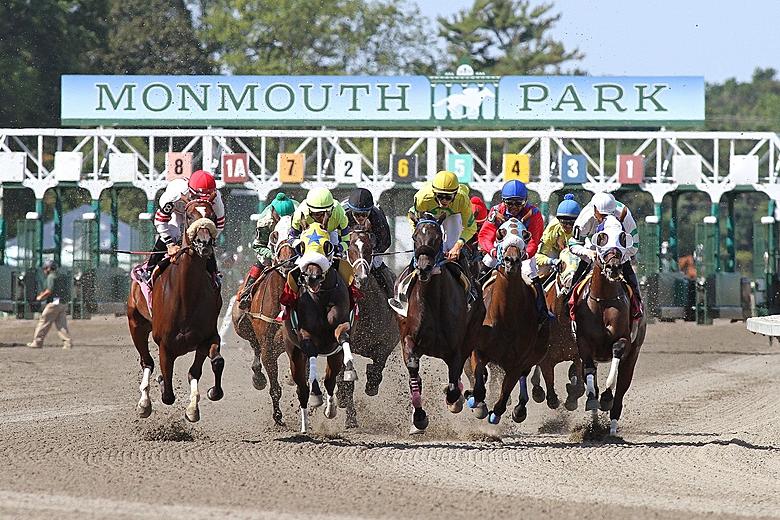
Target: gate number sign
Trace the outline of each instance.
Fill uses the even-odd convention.
[[[304,169],[305,155],[301,153],[280,153],[278,156],[278,165],[279,181],[283,183],[301,183],[304,179]]]
[[[224,154],[222,157],[222,180],[226,183],[242,183],[247,180],[248,170],[248,154],[244,153],[238,153],[234,154]]]
[[[168,181],[180,178],[189,178],[192,173],[193,152],[167,152],[165,156],[166,162],[166,179]]]
[[[561,164],[560,168],[561,174],[561,181],[565,184],[582,184],[587,182],[587,159],[584,155],[578,154],[571,155],[563,154],[561,158]]]
[[[527,154],[503,154],[503,172],[505,181],[514,180],[519,180],[525,183],[529,183],[530,173],[530,156]]]
[[[470,183],[473,178],[473,168],[474,160],[472,154],[449,154],[447,158],[447,169],[452,172],[455,173],[458,178],[459,183]]]
[[[362,179],[362,169],[361,154],[336,153],[334,161],[334,171],[336,179],[340,182],[351,183],[359,183]]]
[[[640,184],[643,182],[644,166],[644,157],[640,155],[618,155],[618,179],[621,184]]]
[[[409,183],[417,181],[417,154],[413,155],[391,155],[391,162],[393,169],[393,180],[396,182]]]

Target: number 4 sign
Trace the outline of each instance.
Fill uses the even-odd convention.
[[[640,155],[618,155],[618,179],[621,184],[641,184],[643,180],[644,157]]]
[[[305,155],[301,153],[280,153],[278,156],[278,165],[279,181],[283,183],[301,183],[304,179],[304,171]]]
[[[166,179],[168,181],[180,178],[189,178],[192,173],[192,168],[193,152],[167,152],[165,156],[166,162]]]
[[[514,180],[519,180],[525,183],[529,183],[530,171],[530,156],[527,154],[503,154],[503,172],[505,181]]]

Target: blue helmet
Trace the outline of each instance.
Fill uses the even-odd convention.
[[[527,200],[528,195],[528,191],[524,183],[518,180],[510,180],[504,184],[501,194],[503,200],[520,199]]]
[[[574,199],[574,194],[566,194],[558,206],[556,212],[556,217],[566,219],[575,219],[581,213],[581,207]]]

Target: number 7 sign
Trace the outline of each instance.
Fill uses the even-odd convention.
[[[279,181],[283,183],[301,183],[304,179],[304,171],[305,155],[301,153],[280,153],[278,156],[278,165]]]
[[[618,155],[618,179],[621,184],[640,184],[643,182],[644,166],[644,156],[638,155]]]

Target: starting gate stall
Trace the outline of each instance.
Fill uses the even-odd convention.
[[[695,241],[694,260],[697,272],[696,287],[696,299],[695,303],[697,324],[712,324],[713,317],[712,312],[713,296],[710,290],[712,285],[707,283],[717,272],[719,249],[719,231],[716,217],[708,216],[695,226]]]
[[[38,310],[35,301],[38,291],[38,280],[37,265],[40,252],[38,248],[38,236],[41,224],[37,213],[28,213],[26,219],[17,223],[17,269],[12,275],[12,291],[14,299],[14,313],[18,319],[32,319],[34,310]]]
[[[98,224],[93,214],[85,213],[82,218],[74,222],[73,244],[74,252],[73,257],[71,313],[73,319],[88,319],[92,313],[97,312],[96,292],[97,270],[99,261],[98,238]]]
[[[778,297],[778,262],[780,258],[777,251],[778,241],[777,233],[778,227],[774,218],[770,216],[764,216],[759,223],[755,223],[753,227],[753,255],[752,278],[752,292],[754,299],[753,303],[755,308],[754,315],[763,316],[780,312]]]

